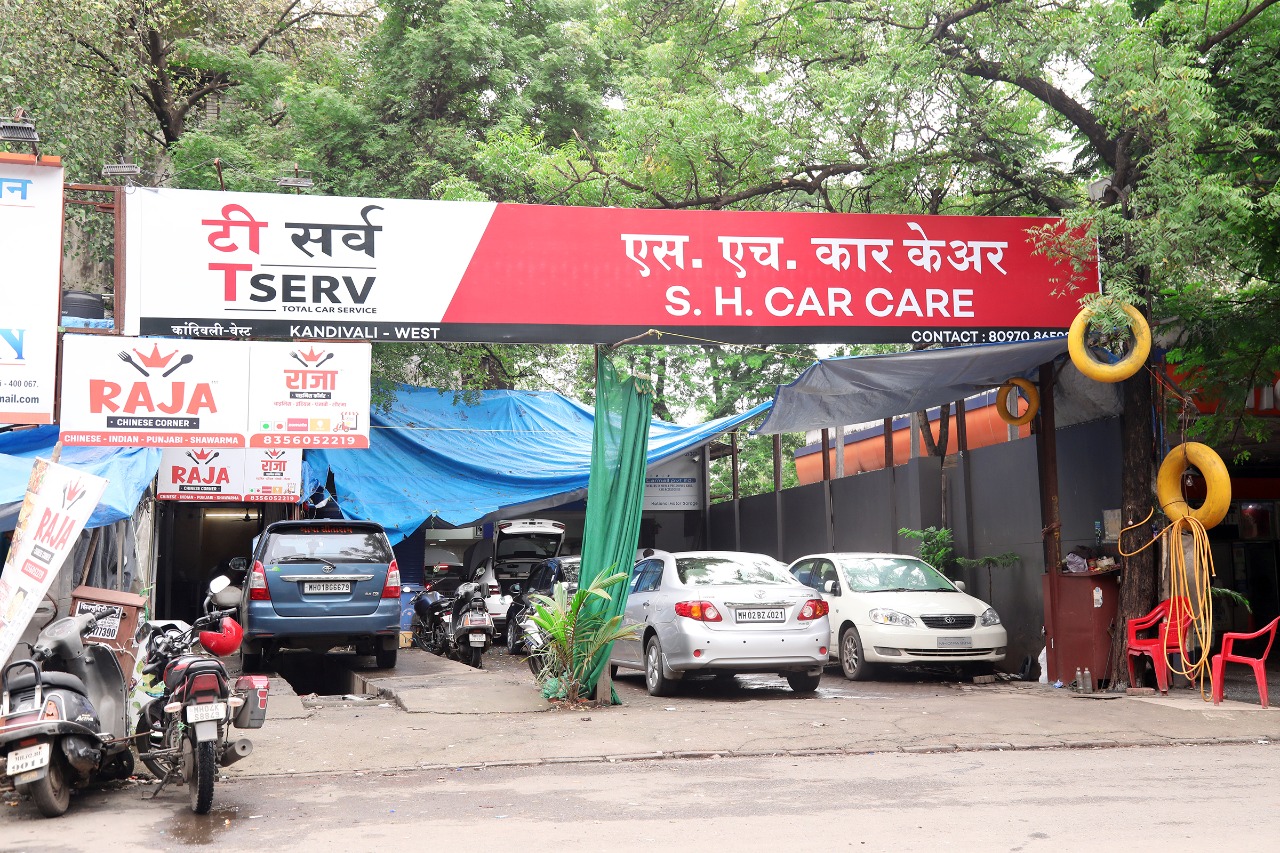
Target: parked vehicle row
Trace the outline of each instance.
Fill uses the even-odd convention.
[[[457,660],[476,668],[482,668],[483,653],[493,645],[494,625],[486,606],[485,595],[480,585],[474,582],[465,582],[457,587],[452,597],[445,597],[429,584],[412,597],[413,616],[411,626],[412,643],[422,650]]]
[[[613,673],[627,669],[642,670],[649,693],[669,696],[686,674],[702,672],[721,674],[772,672],[784,677],[796,692],[812,692],[818,685],[823,667],[834,660],[850,680],[870,679],[880,665],[953,664],[972,674],[989,671],[1006,656],[1007,634],[996,611],[922,560],[906,555],[871,553],[831,553],[804,556],[787,566],[765,555],[719,551],[669,553],[645,552],[632,568],[624,617],[634,636],[614,644],[610,662]],[[550,595],[555,583],[567,583],[566,559],[551,559],[539,565],[508,611],[508,650],[523,651],[530,594]],[[572,564],[571,581],[576,589],[578,564]]]
[[[162,787],[179,781],[188,785],[191,810],[201,815],[210,811],[218,770],[251,754],[251,741],[231,738],[230,727],[259,728],[265,720],[269,685],[266,676],[242,676],[232,685],[221,658],[235,653],[242,639],[242,627],[232,617],[241,594],[224,575],[211,581],[203,615],[193,623],[147,621],[142,624],[134,641],[144,656],[142,673],[158,687],[152,699],[142,707],[135,726],[129,718],[129,683],[109,647],[85,640],[113,608],[89,606],[88,612],[56,619],[44,628],[33,645],[30,658],[12,662],[0,674],[0,789],[10,786],[30,795],[42,815],[55,818],[68,811],[72,789],[130,776],[134,769],[132,745]]]

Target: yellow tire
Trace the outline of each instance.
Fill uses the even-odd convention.
[[[1001,385],[997,393],[997,411],[1002,420],[1011,425],[1018,426],[1025,425],[1031,422],[1039,411],[1039,394],[1037,389],[1030,381],[1020,378],[1011,378]],[[1015,387],[1021,390],[1028,403],[1027,411],[1021,416],[1014,415],[1008,405],[1008,397]]]
[[[1151,350],[1151,334],[1149,326],[1142,314],[1134,306],[1124,305],[1124,310],[1130,319],[1134,341],[1133,349],[1123,359],[1113,364],[1105,364],[1095,359],[1085,344],[1085,337],[1092,311],[1087,308],[1081,310],[1070,326],[1068,337],[1069,353],[1076,368],[1084,375],[1097,381],[1111,383],[1123,381],[1138,372],[1146,362]]]
[[[1171,521],[1177,521],[1188,515],[1196,519],[1207,529],[1218,525],[1227,515],[1231,500],[1230,478],[1224,462],[1216,452],[1206,445],[1195,442],[1187,442],[1172,449],[1160,466],[1157,477],[1157,497],[1162,509]],[[1206,497],[1200,508],[1192,509],[1182,495],[1181,481],[1187,466],[1193,466],[1199,470],[1206,482]]]

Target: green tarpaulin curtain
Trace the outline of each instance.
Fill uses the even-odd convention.
[[[596,576],[630,572],[638,544],[645,486],[648,431],[653,409],[652,395],[647,387],[639,387],[635,377],[622,380],[608,357],[598,353],[594,428],[579,586],[585,589]],[[611,587],[609,602],[592,596],[583,607],[602,622],[624,611],[629,585],[624,582]],[[583,685],[588,694],[593,692],[608,660],[608,650],[604,649]],[[616,693],[610,697],[614,704],[618,703]]]

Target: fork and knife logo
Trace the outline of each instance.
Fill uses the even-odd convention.
[[[118,358],[133,367],[145,377],[151,377],[152,373],[136,361],[128,351],[123,350],[118,353]],[[194,357],[189,353],[183,355],[176,364],[170,367],[161,374],[162,378],[168,377],[180,367],[193,361]]]

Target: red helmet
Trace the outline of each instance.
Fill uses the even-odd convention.
[[[239,649],[243,635],[243,629],[236,620],[228,616],[223,616],[218,631],[201,631],[198,636],[199,642],[207,651],[216,656],[223,657],[231,654]]]

